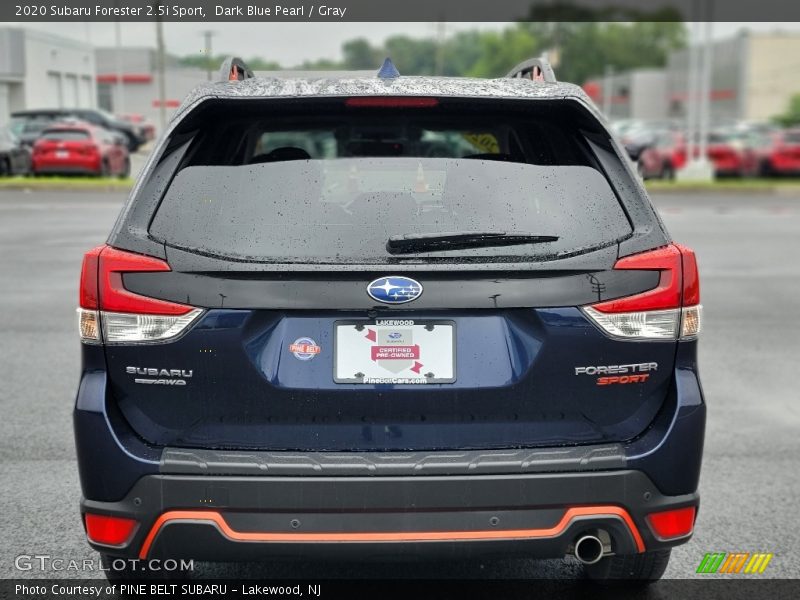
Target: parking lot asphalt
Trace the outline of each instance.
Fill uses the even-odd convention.
[[[705,552],[771,552],[776,554],[763,577],[800,577],[797,557],[800,546],[797,509],[800,487],[800,391],[798,365],[800,338],[800,197],[669,194],[653,198],[675,240],[696,248],[700,263],[705,321],[700,353],[701,369],[709,416],[701,489],[702,504],[694,539],[674,551],[667,578],[691,578]],[[85,543],[78,512],[79,491],[71,429],[71,413],[79,372],[79,349],[75,312],[81,255],[86,249],[103,242],[124,200],[124,194],[20,192],[1,191],[0,198],[0,480],[0,577],[101,577],[101,573],[43,570],[20,572],[14,566],[15,557],[25,554],[79,560],[96,556]],[[573,560],[495,560],[488,562],[394,565],[271,564],[199,565],[196,576],[230,577],[515,578],[570,578],[580,576],[581,567]]]

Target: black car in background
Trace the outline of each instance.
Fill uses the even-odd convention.
[[[44,130],[56,120],[52,117],[43,115],[36,116],[34,115],[16,116],[12,117],[8,127],[12,134],[16,136],[24,146],[31,148],[35,142]]]
[[[119,120],[111,114],[98,109],[74,108],[76,109],[40,109],[19,111],[12,114],[12,119],[18,123],[17,127],[20,127],[19,123],[23,123],[23,128],[28,127],[29,123],[33,122],[37,124],[44,122],[48,124],[56,120],[72,117],[82,120],[125,136],[129,151],[135,152],[145,141],[138,130],[129,123]],[[41,126],[39,131],[45,128]]]
[[[21,175],[28,174],[30,170],[31,160],[31,155],[29,150],[13,132],[7,127],[0,127],[0,177],[15,175]]]

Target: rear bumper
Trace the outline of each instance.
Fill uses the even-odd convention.
[[[82,512],[134,518],[139,523],[130,540],[120,548],[93,547],[114,555],[230,560],[287,555],[377,556],[490,554],[564,557],[577,535],[595,528],[610,533],[614,553],[630,553],[678,544],[689,538],[664,542],[655,538],[645,519],[650,513],[696,505],[706,414],[694,357],[696,342],[683,342],[679,345],[672,386],[661,412],[641,436],[627,442],[602,446],[489,451],[397,453],[244,452],[177,449],[148,446],[131,430],[108,397],[102,347],[84,348],[84,368],[74,414],[78,462],[84,498]]]
[[[639,471],[625,471],[515,475],[371,477],[256,477],[157,475],[141,478],[125,498],[117,502],[82,501],[82,512],[135,518],[139,524],[131,539],[121,547],[109,548],[92,543],[97,550],[130,558],[192,558],[198,560],[252,560],[261,557],[294,556],[381,557],[427,554],[453,556],[498,554],[556,558],[568,554],[576,539],[587,532],[604,531],[609,535],[612,553],[629,554],[670,546],[688,540],[658,541],[647,524],[646,514],[698,504],[697,493],[671,497],[662,495],[648,477]]]
[[[55,162],[43,161],[38,161],[33,164],[33,172],[36,174],[57,174],[80,175],[95,175],[100,172],[100,168],[99,164],[83,163],[71,163],[67,164]]]

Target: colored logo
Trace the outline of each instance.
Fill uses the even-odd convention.
[[[304,361],[310,360],[321,352],[321,347],[317,345],[313,339],[306,337],[301,337],[289,346],[289,351],[298,359]]]
[[[422,285],[418,282],[410,278],[399,276],[389,276],[372,281],[367,287],[367,292],[371,298],[377,301],[388,304],[398,304],[410,302],[420,297],[423,290]]]
[[[706,553],[696,571],[697,573],[708,574],[760,574],[764,572],[767,566],[773,557],[773,553]]]

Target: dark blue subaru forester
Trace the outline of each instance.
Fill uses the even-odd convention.
[[[371,79],[256,79],[239,60],[223,64],[224,81],[200,86],[186,99],[154,151],[106,243],[85,254],[79,309],[83,367],[74,414],[85,529],[91,546],[110,558],[257,559],[278,556],[512,555],[538,557],[577,556],[591,578],[653,580],[663,575],[672,546],[685,542],[693,532],[706,415],[695,359],[701,312],[694,252],[673,243],[598,112],[579,88],[556,82],[547,64],[533,59],[499,80],[402,77],[390,69]]]

